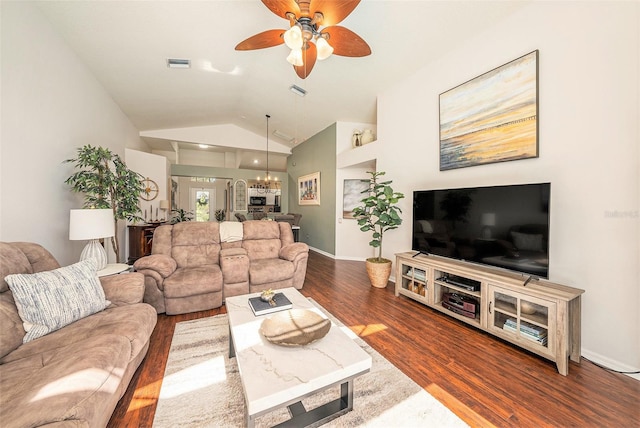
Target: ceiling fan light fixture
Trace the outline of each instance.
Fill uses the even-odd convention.
[[[317,60],[323,60],[331,56],[334,50],[333,48],[327,41],[324,37],[320,36],[316,39],[317,55]]]
[[[290,53],[287,58],[286,58],[289,63],[295,66],[301,66],[305,63],[303,63],[302,54],[302,50],[300,49],[292,49]]]
[[[297,49],[301,49],[303,45],[303,40],[301,28],[297,25],[293,25],[289,30],[285,31],[283,36],[285,44],[291,49],[293,50]]]

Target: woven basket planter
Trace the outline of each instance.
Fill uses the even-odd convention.
[[[378,288],[386,288],[390,276],[392,264],[391,260],[385,259],[383,263],[370,261],[377,259],[373,258],[366,260],[366,269],[372,286]]]

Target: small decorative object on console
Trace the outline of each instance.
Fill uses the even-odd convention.
[[[249,305],[256,316],[284,310],[292,308],[292,302],[282,293],[273,293],[273,290],[264,290],[267,291],[271,291],[271,299],[263,297],[264,293],[259,297],[255,297],[249,298]],[[269,297],[269,294],[265,295]]]
[[[285,346],[300,346],[312,343],[324,337],[329,332],[332,322],[313,311],[304,309],[294,309],[289,311],[283,312],[264,320],[260,328],[260,333],[269,341],[275,344]]]

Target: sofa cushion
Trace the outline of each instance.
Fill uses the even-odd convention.
[[[10,291],[0,293],[0,326],[3,326],[0,330],[0,358],[15,350],[23,343],[23,338],[26,334]]]
[[[176,261],[178,267],[191,267],[216,264],[219,264],[219,253],[221,248],[220,244],[219,227],[217,223],[213,222],[184,222],[173,225],[172,234],[172,242],[171,255]]]
[[[10,275],[5,278],[11,290],[26,332],[23,341],[25,343],[59,329],[73,322],[100,311],[110,304],[106,299],[96,273],[96,260],[88,259],[69,266],[49,271],[30,274],[16,274]]]
[[[118,393],[121,378],[128,365],[131,352],[129,339],[121,335],[104,333],[58,348],[58,352],[49,352],[38,354],[7,364],[0,365],[0,390],[7,392],[2,394],[0,410],[0,420],[12,427],[35,427],[63,421],[74,421],[67,426],[106,426],[112,409],[113,395]]]
[[[262,259],[252,261],[249,270],[250,283],[254,285],[264,284],[291,279],[294,273],[294,264],[288,261],[275,258],[277,259]]]
[[[186,268],[179,268],[169,277],[164,280],[164,293],[167,298],[177,298],[222,291],[222,273],[218,264],[214,265],[210,265]]]
[[[63,352],[63,348],[83,341],[94,336],[100,336],[114,334],[127,338],[130,344],[131,355],[127,355],[128,360],[140,353],[147,343],[156,324],[157,314],[153,307],[144,303],[128,305],[110,308],[79,320],[47,335],[27,343],[0,359],[0,365],[31,357],[38,354],[43,358],[47,358],[51,355]]]
[[[8,290],[8,285],[5,279],[6,275],[21,273],[33,273],[33,269],[26,255],[14,245],[4,242],[0,242],[0,292],[4,292]]]

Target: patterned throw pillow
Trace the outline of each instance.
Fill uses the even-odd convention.
[[[28,274],[18,274],[8,275],[5,279],[12,293],[26,332],[22,342],[25,343],[50,333],[87,316],[103,310],[110,302],[106,300],[104,292],[97,275],[97,266],[94,259],[88,259],[75,264],[50,271]]]

